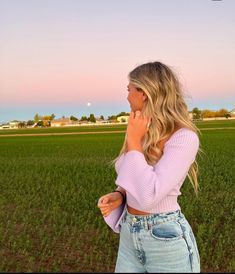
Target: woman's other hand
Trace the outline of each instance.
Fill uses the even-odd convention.
[[[115,209],[121,205],[123,201],[123,199],[122,195],[118,192],[111,192],[99,198],[97,206],[99,207],[103,216],[106,217],[111,213],[111,211]]]

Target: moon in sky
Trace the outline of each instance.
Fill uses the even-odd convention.
[[[87,106],[90,106],[92,104],[89,102],[88,101]]]

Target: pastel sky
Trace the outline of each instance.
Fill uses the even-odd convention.
[[[235,0],[214,1],[210,0],[121,0],[116,1],[100,0],[0,0],[0,123],[8,122],[12,120],[27,120],[32,119],[36,113],[43,115],[55,114],[57,118],[73,115],[79,118],[83,115],[108,116],[124,111],[129,112],[130,108],[127,99],[128,72],[138,65],[150,61],[160,61],[170,66],[178,75],[183,85],[189,110],[195,107],[214,110],[225,108],[231,111],[235,106]]]

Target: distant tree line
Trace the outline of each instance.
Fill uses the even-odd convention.
[[[208,118],[225,117],[227,118],[232,117],[227,109],[221,109],[217,111],[207,110],[209,109],[199,110],[196,106],[192,111],[193,119],[199,119]]]
[[[201,110],[196,107],[191,110],[193,120],[203,120],[203,118],[208,118],[225,117],[227,118],[232,117],[231,116],[228,110],[224,108],[216,111],[211,110],[207,109]],[[26,122],[22,121],[18,124],[18,127],[22,127],[31,126],[35,124],[38,126],[43,127],[50,127],[51,125],[51,121],[55,119],[55,114],[47,115],[42,116],[37,113],[36,112],[33,119]],[[80,119],[72,115],[68,118],[72,121],[76,121],[80,122],[84,121],[96,123],[96,118],[93,113],[88,116],[81,116],[81,118]],[[117,122],[117,118],[121,116],[128,116],[131,114],[127,112],[120,112],[119,114],[115,115],[108,116],[107,120],[110,122]],[[105,120],[104,116],[102,115],[97,119],[101,120]],[[63,119],[66,116],[62,116]]]
[[[56,117],[55,114],[47,115],[40,115],[37,113],[36,112],[33,119],[26,122],[23,121],[18,124],[18,127],[22,127],[31,126],[35,124],[40,127],[50,127],[51,125],[51,120],[52,122],[55,118]],[[80,119],[72,115],[68,118],[72,121],[85,122],[83,121],[96,123],[96,119],[97,120],[94,114],[90,114],[89,116],[81,116],[81,118]],[[123,112],[118,113],[120,114],[108,116],[107,120],[110,122],[117,122],[117,118],[121,116],[129,116],[130,114],[131,113]],[[102,115],[100,115],[99,120],[105,120],[104,116]],[[62,116],[62,118],[65,118],[65,116]]]
[[[34,117],[33,121],[37,122],[41,120],[54,120],[56,116],[54,114],[42,116],[37,113],[36,113]],[[90,116],[89,117],[85,116],[81,116],[81,118],[79,119],[76,117],[71,115],[70,118],[70,120],[77,121],[90,121],[95,122],[96,120],[94,114],[90,114]],[[110,120],[115,119],[120,116],[127,116],[131,113],[124,112],[120,112],[120,113],[116,115],[108,116],[108,119],[106,120]],[[103,115],[102,115],[98,118],[102,120],[104,120],[105,119]],[[62,116],[62,118],[65,118],[65,116]]]

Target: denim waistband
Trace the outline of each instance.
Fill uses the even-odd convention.
[[[122,220],[128,223],[132,226],[135,227],[144,228],[148,230],[151,229],[152,225],[159,224],[164,222],[173,221],[173,220],[176,221],[184,217],[184,216],[180,209],[179,209],[175,211],[163,213],[154,213],[147,215],[134,215],[128,212],[127,208],[125,209],[125,213]]]

